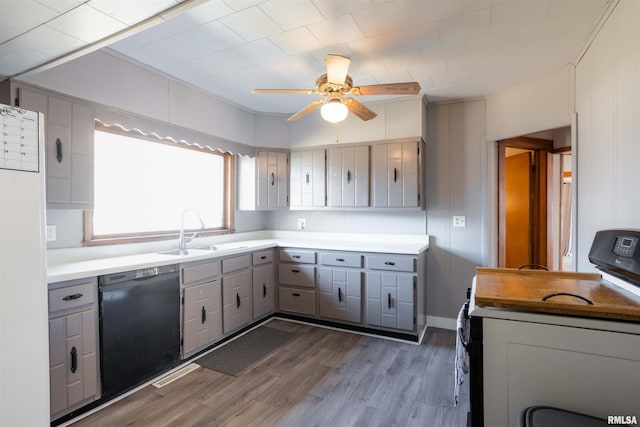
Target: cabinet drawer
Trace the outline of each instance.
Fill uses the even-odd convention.
[[[326,252],[321,252],[319,255],[320,264],[326,265],[337,266],[351,267],[360,268],[362,267],[362,255],[358,254],[348,253]]]
[[[268,263],[273,261],[273,258],[274,254],[273,250],[266,250],[268,251],[264,251],[253,253],[252,256],[253,265],[258,265]]]
[[[290,264],[279,264],[279,283],[313,288],[315,285],[315,266]]]
[[[415,272],[415,257],[410,255],[388,255],[383,254],[379,255],[367,255],[367,268],[372,269],[394,271],[402,271]]]
[[[303,290],[284,287],[279,287],[279,310],[284,311],[293,312],[308,315],[315,315],[315,291]]]
[[[216,277],[220,274],[220,261],[216,261],[185,267],[182,270],[182,283],[185,285],[204,282]]]
[[[224,274],[244,269],[249,267],[251,262],[251,256],[249,254],[231,258],[222,260],[222,273]]]
[[[288,262],[303,263],[310,263],[314,264],[316,261],[316,253],[315,251],[295,249],[290,249],[280,249],[279,253],[279,257],[280,261]]]
[[[50,289],[48,293],[49,303],[49,313],[65,310],[93,303],[95,301],[96,289],[96,284],[93,280],[89,282],[79,283],[75,285],[54,289]]]

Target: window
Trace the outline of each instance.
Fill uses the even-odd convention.
[[[143,136],[138,133],[111,128],[98,124],[95,133],[94,209],[85,213],[85,244],[96,244],[176,238],[184,215],[184,227],[188,230],[200,230],[199,235],[224,233],[232,231],[231,216],[233,198],[230,183],[233,156],[229,154],[223,154],[194,146]],[[202,218],[204,230],[197,216]]]

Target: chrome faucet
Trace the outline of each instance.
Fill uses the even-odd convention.
[[[185,214],[190,211],[195,213],[201,225],[201,228],[204,229],[205,227],[204,223],[202,219],[197,210],[193,209],[187,209],[182,212],[181,220],[181,224],[179,238],[179,249],[182,250],[186,249],[186,244],[191,241],[196,237],[198,232],[194,232],[191,236],[185,236],[184,229],[184,222]]]

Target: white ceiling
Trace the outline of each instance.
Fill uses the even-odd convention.
[[[252,88],[313,88],[317,77],[325,71],[324,58],[327,53],[344,54],[352,59],[350,71],[355,85],[418,81],[429,101],[479,97],[549,73],[574,63],[610,0],[210,0],[203,2],[170,19],[111,44],[109,49],[215,95],[254,111],[281,113],[293,113],[315,99],[307,95],[257,95],[249,93]],[[13,76],[137,23],[181,2],[174,0],[0,0],[0,76]],[[381,97],[362,97],[362,102],[385,99]]]

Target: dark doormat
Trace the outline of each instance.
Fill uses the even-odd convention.
[[[295,334],[289,332],[263,326],[255,329],[227,344],[198,359],[194,362],[202,367],[234,376],[239,376],[249,368],[254,366],[267,356],[293,338]]]

